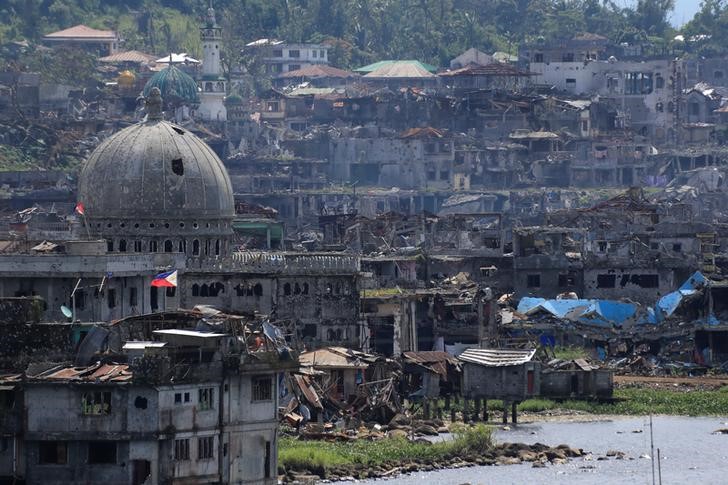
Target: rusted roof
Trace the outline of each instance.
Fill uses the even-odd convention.
[[[61,368],[55,367],[35,376],[31,376],[31,379],[47,381],[72,381],[95,382],[120,382],[132,380],[133,374],[129,369],[129,366],[125,364],[104,364],[98,363],[87,367],[67,367]]]
[[[472,363],[488,367],[513,366],[521,365],[531,361],[535,355],[536,349],[525,350],[507,349],[468,349],[457,357],[462,362]]]
[[[341,347],[330,347],[321,349],[300,354],[299,359],[301,365],[310,366],[317,368],[367,368],[369,364],[361,359],[368,355]]]
[[[45,35],[43,39],[56,40],[75,39],[98,40],[116,40],[117,36],[116,32],[109,30],[102,30],[94,29],[82,24],[80,24],[73,27]]]
[[[153,62],[156,58],[156,56],[135,50],[130,50],[128,51],[120,52],[107,56],[99,58],[98,61],[106,63],[122,63],[126,62],[142,64]]]
[[[558,139],[559,135],[555,133],[546,131],[532,131],[528,130],[518,129],[509,135],[509,139]]]
[[[280,74],[278,78],[329,78],[354,78],[359,77],[359,75],[350,71],[339,69],[328,65],[314,64],[295,70]]]
[[[467,76],[505,76],[526,77],[535,75],[534,73],[523,71],[511,65],[499,62],[494,62],[486,65],[470,64],[462,68],[440,73],[439,75],[444,77]]]
[[[418,364],[440,375],[447,376],[447,365],[450,364],[458,367],[458,363],[457,359],[446,352],[442,351],[421,351],[419,352],[403,352],[403,360],[408,363]]]

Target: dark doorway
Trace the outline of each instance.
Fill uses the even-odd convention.
[[[146,460],[132,460],[132,485],[141,485],[150,477],[151,473],[151,462]]]
[[[370,327],[371,344],[370,347],[377,353],[387,356],[392,356],[394,343],[394,317],[381,317],[372,319]]]

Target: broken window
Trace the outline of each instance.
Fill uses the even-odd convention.
[[[171,167],[174,174],[181,176],[184,174],[184,169],[183,162],[181,158],[176,158],[171,161]]]
[[[193,249],[192,253],[196,256],[200,254],[200,244],[199,240],[195,240],[197,239],[193,240]]]
[[[85,301],[86,299],[84,290],[80,289],[74,293],[75,305],[75,307],[80,310],[83,310],[85,307]]]
[[[256,283],[253,288],[253,292],[255,296],[261,296],[263,295],[263,291],[262,286],[260,283]]]
[[[615,288],[616,284],[616,276],[608,274],[601,274],[597,276],[597,288]]]
[[[656,89],[660,89],[664,88],[665,84],[665,82],[664,78],[660,75],[658,74],[655,79],[655,85]]]
[[[199,296],[200,292],[200,286],[197,284],[193,284],[192,287],[191,292],[192,290],[192,296]]]
[[[205,410],[209,410],[214,408],[214,388],[203,388],[198,390],[198,409],[202,411]]]
[[[166,293],[165,291],[166,297],[172,298],[175,297],[176,293],[176,287],[166,287]]]
[[[575,286],[575,276],[570,274],[560,274],[558,277],[558,284],[560,288],[563,288]]]
[[[88,443],[88,464],[115,464],[117,456],[117,446],[115,441],[94,441]]]
[[[189,450],[189,439],[177,439],[174,443],[174,461],[186,461],[190,459]]]
[[[148,405],[148,399],[142,396],[137,396],[134,403],[136,408],[141,409],[147,409]]]
[[[108,308],[112,309],[116,307],[116,290],[113,288],[109,288],[107,291],[107,298]]]
[[[623,275],[620,284],[623,288],[628,283],[634,284],[642,288],[659,288],[659,275],[653,274],[634,274],[630,275]]]
[[[302,294],[307,295],[309,294],[309,284],[304,282],[303,285]]]
[[[119,252],[126,252],[127,248],[127,244],[126,240],[122,239],[119,242]]]
[[[38,448],[39,464],[67,464],[67,443],[59,441],[42,441],[38,443]]]
[[[527,276],[527,287],[530,288],[539,288],[541,285],[540,279],[540,275],[538,274],[530,274],[528,275]]]
[[[650,94],[653,90],[653,79],[651,73],[632,72],[626,74],[624,94],[628,95],[641,94]]]
[[[536,53],[533,58],[533,62],[538,63],[543,63],[544,61],[544,57],[543,53]]]
[[[138,240],[137,240],[135,241],[134,242],[134,251],[137,252],[142,252],[142,242]]]
[[[677,252],[678,253],[682,252],[682,244],[680,243],[674,243],[672,246],[672,248],[673,252]]]
[[[113,240],[107,240],[107,251],[109,252],[113,252],[114,248],[114,244]]]
[[[304,338],[308,337],[312,338],[316,338],[317,336],[317,325],[315,324],[306,324],[303,326],[302,333],[302,337]]]
[[[597,242],[598,252],[603,253],[607,252],[608,246],[608,245],[607,241],[599,241]]]
[[[157,241],[150,241],[149,246],[149,252],[153,252],[155,253],[159,250],[158,249]]]
[[[251,379],[252,393],[251,391],[252,401],[268,401],[272,400],[272,380],[270,376],[256,376]]]
[[[206,459],[210,459],[214,458],[214,436],[210,436],[208,437],[203,437],[198,439],[198,459],[201,460]]]
[[[111,414],[111,391],[90,391],[82,393],[82,414],[87,415],[107,415]]]
[[[171,240],[165,240],[164,245],[164,251],[165,253],[169,253],[173,252],[173,244]]]
[[[695,102],[691,102],[689,107],[690,115],[695,116],[699,116],[700,114],[700,107],[699,103]]]
[[[283,288],[284,292],[284,295],[287,296],[291,295],[291,287],[290,283],[285,283]]]

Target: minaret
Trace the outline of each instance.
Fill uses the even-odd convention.
[[[227,115],[224,100],[226,93],[226,81],[222,75],[220,56],[220,48],[222,40],[222,29],[217,25],[214,9],[210,0],[205,23],[200,29],[203,50],[202,69],[202,75],[199,82],[200,90],[200,105],[197,111],[199,118],[209,121],[227,121]]]

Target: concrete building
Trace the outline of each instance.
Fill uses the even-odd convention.
[[[296,71],[309,66],[320,64],[328,65],[328,46],[321,44],[297,43],[287,43],[274,39],[260,39],[246,44],[246,51],[251,52],[258,56],[263,64],[265,73],[273,76],[292,71]]]
[[[92,337],[94,349],[91,363],[80,365],[84,360],[85,346],[76,356],[76,366],[48,365],[30,368],[22,379],[7,375],[0,377],[0,389],[13,391],[11,411],[2,421],[2,434],[12,432],[13,461],[0,460],[0,476],[32,484],[39,483],[56,485],[87,482],[138,485],[150,483],[189,484],[218,483],[273,484],[277,479],[277,418],[279,373],[298,367],[292,356],[280,357],[274,346],[278,345],[269,325],[257,331],[267,335],[265,347],[232,336],[244,323],[237,317],[217,316],[214,330],[199,331],[201,314],[158,314],[167,318],[139,317],[93,328],[108,337],[100,340]],[[94,361],[103,352],[113,352],[115,360]],[[138,340],[148,334],[152,339]]]
[[[50,46],[57,46],[80,47],[98,55],[99,57],[108,56],[114,54],[119,50],[122,40],[117,32],[109,30],[100,30],[91,28],[85,25],[80,24],[70,28],[47,34],[42,39],[43,43]]]

